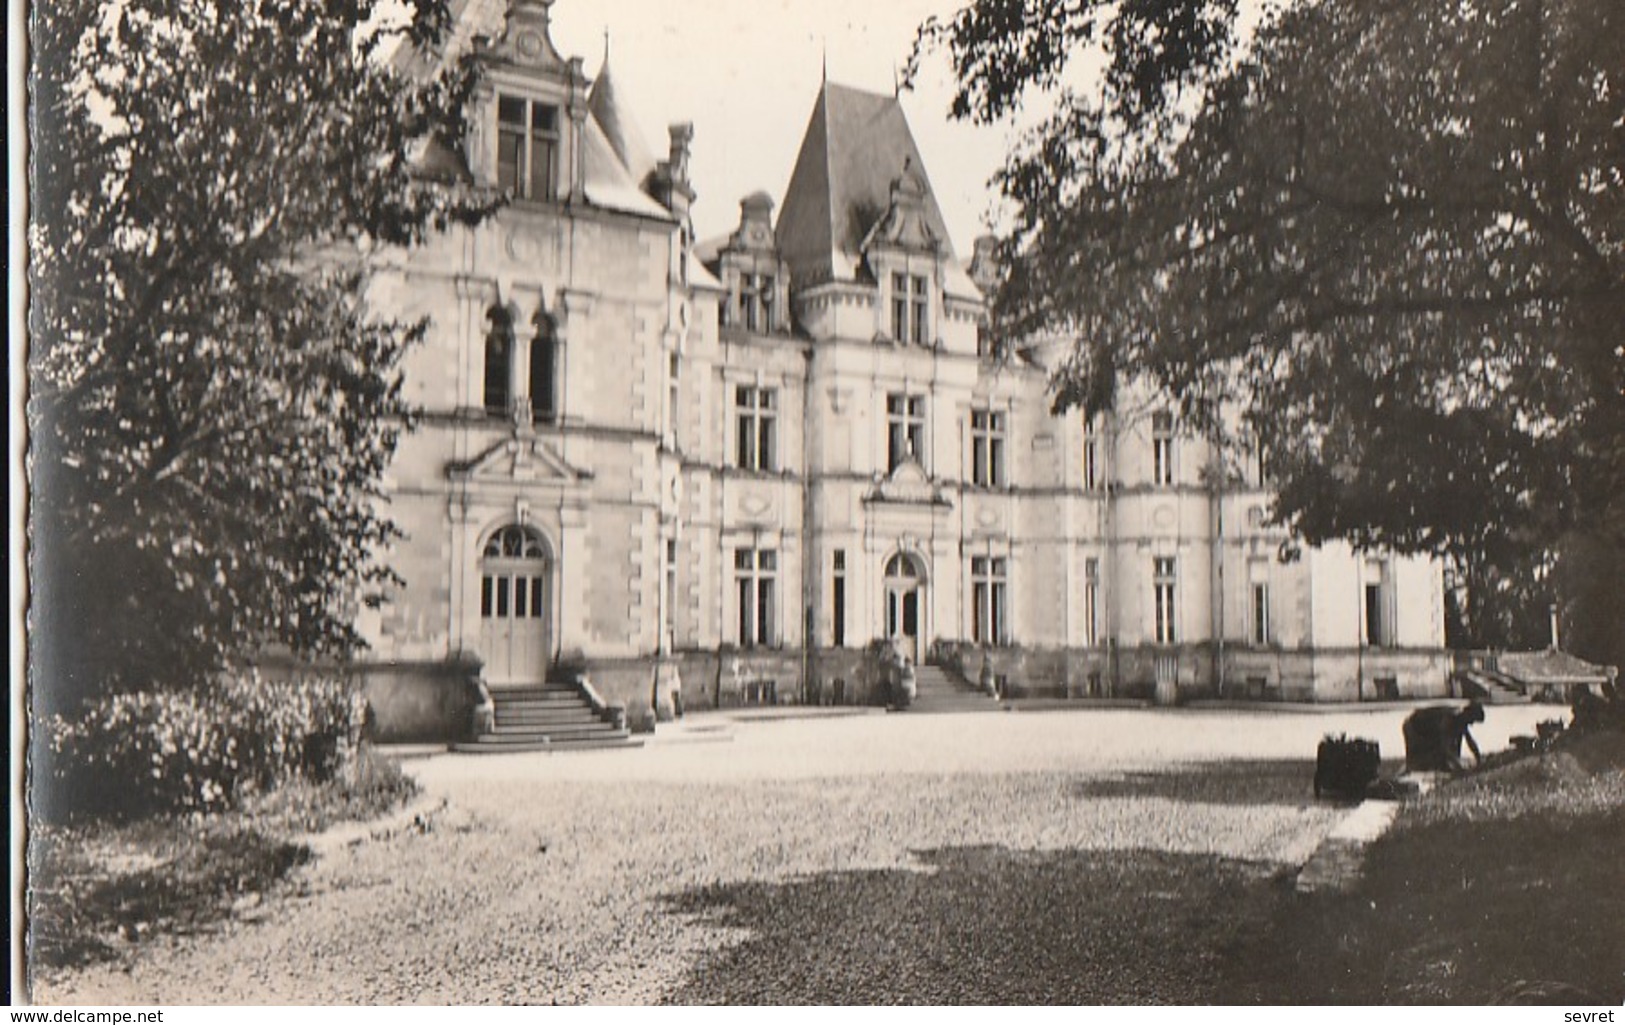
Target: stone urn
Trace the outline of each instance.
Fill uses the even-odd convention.
[[[476,675],[470,680],[471,700],[469,730],[471,740],[494,733],[495,729],[495,711],[494,700],[488,687],[483,679]]]
[[[917,694],[917,683],[915,669],[905,659],[894,668],[894,703],[899,709],[910,707]]]

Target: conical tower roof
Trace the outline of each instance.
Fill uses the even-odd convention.
[[[907,169],[918,178],[920,212],[931,235],[941,242],[943,255],[954,265],[949,234],[898,97],[868,92],[825,81],[820,89],[782,205],[776,230],[778,242],[794,277],[809,284],[825,280],[853,280],[861,261],[864,239],[890,209],[892,184]]]
[[[588,100],[589,111],[598,123],[611,147],[634,181],[641,184],[656,167],[657,162],[619,98],[611,71],[606,47],[606,55],[598,76],[593,85]]]

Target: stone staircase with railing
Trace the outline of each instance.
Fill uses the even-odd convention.
[[[923,664],[915,667],[916,694],[910,706],[910,711],[927,712],[992,712],[1002,710],[1002,704],[982,690],[952,671],[936,665]]]
[[[614,721],[612,714],[584,680],[550,680],[543,684],[489,688],[489,706],[476,710],[476,726],[472,739],[453,744],[454,751],[473,753],[559,752],[643,746],[641,740],[633,739],[624,724]]]
[[[1451,674],[1458,693],[1464,697],[1478,700],[1488,704],[1528,703],[1530,699],[1518,682],[1495,669],[1481,666],[1458,669]]]

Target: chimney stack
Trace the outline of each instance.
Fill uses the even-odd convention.
[[[669,155],[667,160],[660,162],[656,170],[657,196],[680,221],[686,222],[696,194],[691,185],[689,164],[694,130],[692,123],[682,122],[669,125]]]

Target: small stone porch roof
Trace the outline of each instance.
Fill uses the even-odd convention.
[[[1617,671],[1612,667],[1593,664],[1559,649],[1549,648],[1541,651],[1527,652],[1508,652],[1500,654],[1497,660],[1499,671],[1525,685],[1545,685],[1602,684],[1613,678]]]

